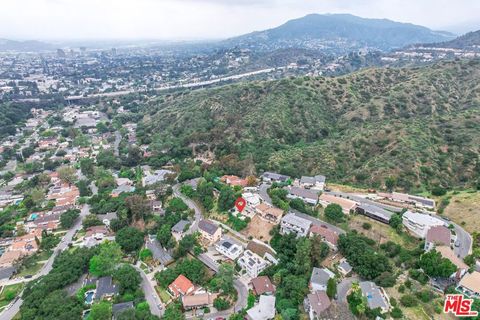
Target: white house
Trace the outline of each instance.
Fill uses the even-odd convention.
[[[311,292],[320,291],[326,291],[327,289],[328,280],[335,277],[335,275],[333,272],[326,268],[318,268],[314,267],[312,271],[312,272],[309,285],[310,287]]]
[[[280,232],[283,234],[287,234],[293,232],[297,234],[297,236],[307,236],[311,226],[312,222],[306,219],[299,217],[292,213],[289,213],[283,217],[281,221],[281,227]]]
[[[415,236],[419,238],[424,239],[426,236],[429,229],[434,226],[442,226],[447,224],[444,221],[436,217],[427,214],[423,214],[410,211],[408,211],[403,214],[402,220],[403,218],[403,225]]]
[[[264,259],[258,255],[249,250],[246,250],[241,257],[237,261],[241,268],[245,270],[248,275],[253,278],[258,277],[258,274],[264,270],[269,264],[267,260]]]
[[[313,177],[307,176],[302,176],[299,182],[299,185],[303,188],[315,190],[323,191],[325,185],[326,177],[321,175],[317,175]]]
[[[222,239],[222,240],[216,243],[215,245],[215,249],[220,253],[232,260],[236,260],[242,253],[243,251],[243,247],[234,241],[230,239]]]

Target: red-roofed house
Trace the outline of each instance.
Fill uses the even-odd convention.
[[[171,295],[175,298],[191,294],[194,290],[194,286],[192,282],[187,278],[184,275],[180,275],[168,286],[168,290]]]
[[[324,225],[312,225],[310,229],[310,236],[312,236],[316,235],[320,236],[322,240],[326,242],[329,247],[333,250],[337,251],[337,244],[339,236],[338,233]]]
[[[223,183],[224,182],[229,185],[234,186],[240,186],[244,187],[248,184],[246,179],[243,179],[237,176],[231,175],[225,175],[220,178],[220,179]]]

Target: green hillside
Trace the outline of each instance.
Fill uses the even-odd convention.
[[[480,60],[439,63],[433,66],[413,69],[370,69],[337,78],[299,78],[265,82],[245,83],[163,97],[151,103],[145,118],[146,133],[153,135],[155,150],[177,150],[181,147],[197,146],[195,150],[213,150],[220,165],[242,174],[269,169],[296,176],[319,173],[325,174],[332,181],[379,187],[389,175],[397,178],[398,186],[407,189],[420,189],[437,185],[448,187],[473,185],[480,176],[479,146],[480,137]]]

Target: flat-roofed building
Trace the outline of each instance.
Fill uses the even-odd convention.
[[[436,217],[427,214],[423,214],[410,211],[406,211],[402,217],[403,221],[403,225],[415,236],[419,238],[424,239],[426,236],[429,229],[434,226],[444,226],[446,223],[442,220]]]
[[[303,218],[299,217],[292,213],[289,213],[281,219],[281,227],[280,232],[283,234],[288,234],[292,232],[296,233],[298,237],[299,236],[307,236],[311,226],[312,222]]]

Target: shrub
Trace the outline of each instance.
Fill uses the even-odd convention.
[[[372,226],[370,223],[366,222],[365,221],[362,225],[362,228],[366,230],[370,230]]]
[[[418,305],[418,302],[414,295],[409,294],[405,294],[407,295],[403,295],[400,299],[400,302],[403,306],[408,307],[413,307]]]
[[[230,303],[226,300],[222,298],[216,298],[213,303],[213,305],[217,310],[222,311],[227,309],[230,307]]]

